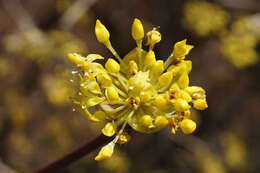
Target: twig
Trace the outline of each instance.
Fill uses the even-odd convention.
[[[4,172],[5,173],[16,173],[16,171],[15,171],[6,165],[0,160],[0,170]]]
[[[39,30],[32,19],[30,15],[27,11],[23,6],[20,1],[21,0],[13,0],[11,1],[2,1],[3,4],[9,15],[14,19],[17,24],[18,22],[18,28],[22,31],[27,31],[32,29],[37,30]]]
[[[92,151],[103,145],[111,140],[112,139],[101,134],[97,137],[95,138],[91,141],[83,145],[59,159],[37,170],[32,173],[51,173],[53,172],[58,173],[59,170],[64,168],[68,166],[74,162],[78,160],[87,154],[88,154]]]
[[[67,30],[71,29],[74,25],[84,14],[97,0],[77,0],[65,13],[62,17],[58,22],[61,28],[67,29]]]

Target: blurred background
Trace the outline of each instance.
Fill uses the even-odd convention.
[[[208,109],[202,112],[193,112],[193,118],[198,124],[198,128],[193,135],[184,135],[180,132],[174,136],[170,135],[168,129],[149,135],[133,133],[132,139],[128,144],[116,147],[116,152],[111,159],[101,162],[94,161],[95,151],[61,172],[68,173],[100,172],[127,173],[162,173],[166,172],[187,173],[260,173],[260,136],[259,132],[260,116],[260,65],[259,61],[260,47],[260,0],[210,0],[206,1],[198,0],[148,0],[144,1],[132,0],[23,0],[0,0],[0,7],[0,156],[0,173],[17,173],[30,172],[58,158],[96,136],[100,133],[102,125],[88,122],[74,107],[70,100],[74,93],[71,71],[75,68],[66,59],[66,53],[75,52],[85,55],[89,53],[99,53],[107,58],[112,56],[106,48],[97,42],[94,32],[95,19],[100,19],[109,29],[114,47],[122,56],[134,48],[135,43],[131,37],[131,28],[132,20],[136,17],[142,20],[146,32],[159,25],[163,40],[155,48],[157,58],[164,59],[170,54],[174,43],[187,38],[189,43],[195,46],[189,57],[193,62],[193,69],[191,73],[191,85],[200,85],[207,91]]]

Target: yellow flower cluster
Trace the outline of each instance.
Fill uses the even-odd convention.
[[[199,0],[194,1],[189,1],[185,4],[184,9],[184,20],[183,20],[185,27],[196,34],[201,37],[205,37],[214,34],[218,36],[221,42],[220,46],[221,52],[224,58],[230,63],[238,69],[242,69],[254,64],[256,64],[259,59],[259,56],[256,50],[257,44],[259,43],[260,37],[259,27],[257,23],[259,16],[255,15],[244,17],[240,17],[232,23],[230,29],[227,25],[231,18],[229,13],[219,6],[215,4]]]
[[[184,23],[187,28],[192,31],[199,36],[207,36],[211,34],[215,34],[224,29],[225,29],[226,26],[230,18],[229,14],[224,10],[220,7],[204,1],[189,1],[185,4],[184,9]]]
[[[253,19],[253,17],[242,17],[237,20],[231,25],[231,30],[225,34],[221,37],[221,51],[224,56],[224,58],[237,68],[242,69],[254,64],[256,64],[259,59],[259,56],[256,49],[258,43],[259,43],[260,39],[260,35],[259,28],[254,26]]]
[[[196,128],[196,123],[190,119],[191,109],[192,105],[196,109],[203,110],[208,107],[206,100],[205,90],[198,86],[189,86],[189,74],[192,68],[192,61],[184,60],[193,46],[186,44],[186,39],[175,44],[172,52],[166,62],[156,59],[153,49],[156,44],[161,41],[161,35],[157,28],[155,28],[147,33],[147,41],[146,45],[149,46],[148,51],[142,50],[142,42],[145,35],[141,20],[135,19],[132,26],[132,36],[136,42],[137,47],[131,51],[122,59],[113,48],[109,40],[110,34],[104,25],[98,19],[96,22],[95,31],[97,40],[106,46],[118,61],[111,58],[107,60],[104,66],[93,61],[105,58],[98,54],[89,54],[87,58],[75,53],[68,55],[69,60],[79,68],[78,74],[79,76],[79,98],[76,102],[82,109],[86,117],[93,122],[107,122],[105,126],[102,130],[102,133],[107,136],[115,136],[114,140],[102,148],[95,160],[103,160],[109,158],[113,153],[115,143],[124,144],[130,140],[130,135],[123,131],[127,124],[137,131],[144,133],[153,133],[169,125],[171,134],[175,134],[180,127],[184,134],[191,134]],[[91,107],[95,107],[96,112],[91,112]]]

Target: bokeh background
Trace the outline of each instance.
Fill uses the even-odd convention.
[[[180,131],[176,136],[169,135],[169,129],[150,135],[133,133],[132,139],[128,144],[116,147],[116,152],[110,160],[97,163],[94,159],[97,151],[86,156],[61,172],[68,173],[100,172],[127,173],[163,173],[167,172],[184,173],[258,173],[260,169],[260,133],[259,129],[260,119],[260,65],[259,61],[260,47],[260,0],[211,0],[205,1],[179,0],[57,0],[0,0],[0,157],[1,161],[0,168],[1,173],[17,173],[30,172],[62,156],[66,153],[97,136],[100,132],[102,125],[90,123],[75,109],[70,99],[75,94],[71,72],[74,68],[66,58],[66,53],[77,52],[86,55],[90,53],[99,53],[107,58],[113,56],[96,39],[94,33],[95,20],[100,19],[109,29],[114,47],[122,56],[134,48],[135,43],[131,37],[131,25],[134,17],[141,19],[144,25],[145,31],[149,31],[155,26],[159,26],[162,34],[162,42],[155,47],[156,56],[160,59],[165,59],[171,53],[174,42],[188,38],[188,43],[195,46],[190,56],[193,62],[193,69],[191,73],[191,84],[201,86],[206,89],[209,108],[202,112],[193,112],[193,118],[198,124],[198,128],[193,135],[183,135]]]

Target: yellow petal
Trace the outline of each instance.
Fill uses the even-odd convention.
[[[106,136],[110,137],[114,135],[116,132],[117,127],[115,123],[112,122],[108,122],[102,130],[102,133]]]
[[[202,88],[198,86],[190,86],[186,88],[185,87],[185,91],[189,93],[190,94],[192,98],[196,99],[200,99],[205,98],[205,90]]]
[[[95,60],[99,59],[103,59],[105,58],[98,54],[89,54],[86,58],[87,61],[92,62]]]
[[[113,104],[114,102],[118,101],[119,96],[117,90],[113,87],[108,87],[105,92],[105,93],[107,100]]]
[[[102,94],[101,90],[97,82],[95,81],[89,81],[91,82],[85,81],[87,82],[80,84],[82,85],[82,89],[83,88],[91,92],[91,93],[98,94]]]
[[[104,119],[99,111],[98,111],[93,115],[89,112],[87,108],[83,110],[84,112],[84,116],[89,120],[93,122],[99,122],[104,120]]]
[[[147,41],[146,45],[153,45],[151,46],[155,45],[155,44],[160,42],[161,40],[161,36],[160,32],[155,29],[157,28],[152,29],[154,30],[148,32],[147,35]]]
[[[94,98],[89,98],[87,101],[87,106],[94,106],[98,104],[99,104],[105,100],[105,98],[103,97],[92,97]]]
[[[106,87],[111,85],[112,84],[112,80],[108,74],[106,73],[98,73],[97,76],[97,81],[102,84],[102,86]]]

